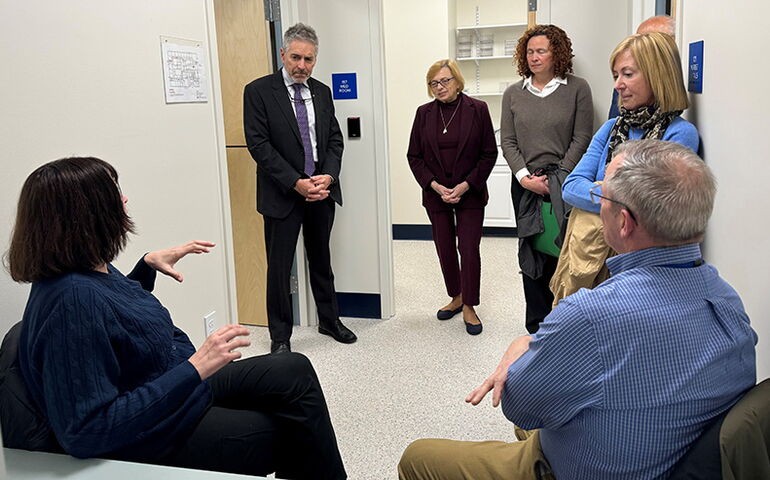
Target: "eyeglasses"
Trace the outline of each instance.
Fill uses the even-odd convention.
[[[637,219],[629,207],[625,204],[621,202],[616,200],[600,194],[596,192],[602,185],[604,183],[601,181],[597,181],[590,189],[589,191],[592,203],[595,204],[600,204],[600,198],[617,204],[621,206],[628,212],[630,216],[634,221],[638,223]]]
[[[437,81],[435,80],[428,83],[428,84],[432,89],[436,89],[439,85],[439,84],[444,87],[448,87],[447,86],[453,79],[454,81],[454,77],[451,77],[443,79]]]

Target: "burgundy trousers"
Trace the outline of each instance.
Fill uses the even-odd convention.
[[[456,208],[451,210],[427,210],[432,226],[433,239],[436,247],[447,292],[450,298],[462,294],[463,304],[471,306],[479,305],[480,278],[481,273],[480,245],[484,215],[484,208],[473,209]]]

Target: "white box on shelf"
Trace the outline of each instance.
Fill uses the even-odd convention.
[[[505,55],[510,56],[514,55],[518,41],[509,39],[505,41]]]

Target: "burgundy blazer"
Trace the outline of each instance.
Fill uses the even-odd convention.
[[[460,140],[454,165],[442,166],[439,155],[438,138],[440,121],[438,99],[420,106],[417,110],[411,133],[407,156],[412,171],[423,192],[423,206],[429,210],[447,210],[455,208],[482,208],[487,204],[488,196],[486,182],[497,160],[497,147],[492,123],[487,104],[481,101],[460,93]],[[451,188],[465,180],[471,187],[455,205],[444,203],[430,185],[434,179],[443,186]]]

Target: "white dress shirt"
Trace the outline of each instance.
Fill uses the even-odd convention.
[[[534,86],[532,82],[532,76],[528,76],[523,82],[522,89],[527,89],[531,93],[539,97],[544,98],[554,92],[562,84],[567,85],[567,79],[560,77],[555,77],[550,80],[541,90]]]
[[[308,122],[311,143],[313,151],[313,157],[316,164],[318,163],[318,159],[315,115],[311,92],[307,83],[302,83],[301,91],[300,92],[305,104],[307,110]],[[296,106],[294,99],[295,91],[293,85],[296,83],[284,68],[281,68],[282,74],[294,112],[296,118]]]

